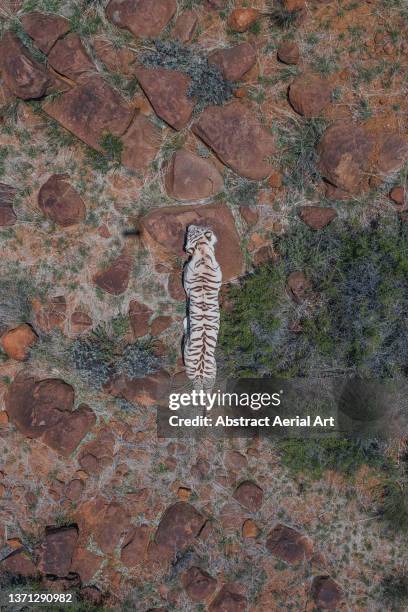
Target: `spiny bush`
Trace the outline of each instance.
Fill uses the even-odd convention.
[[[300,14],[300,10],[289,10],[286,8],[281,0],[274,0],[271,4],[269,13],[271,24],[281,29],[289,29],[297,24]]]
[[[290,187],[302,191],[315,184],[320,180],[320,174],[317,167],[318,157],[316,147],[320,140],[327,125],[325,118],[313,118],[304,120],[297,118],[293,118],[283,125],[276,128],[277,132],[276,137],[278,148],[280,152],[280,164],[288,170],[286,173],[286,181]]]
[[[230,313],[223,313],[220,341],[221,356],[231,373],[254,376],[274,375],[299,376],[336,371],[376,377],[408,375],[408,323],[405,314],[408,308],[408,225],[395,218],[388,218],[362,229],[336,220],[323,231],[316,232],[297,222],[288,234],[275,239],[275,248],[281,254],[279,263],[264,265],[245,278],[240,285],[230,288],[229,297],[234,306]],[[310,298],[299,304],[289,298],[286,288],[287,277],[293,271],[303,271],[312,286]]]
[[[0,280],[0,331],[12,326],[29,320],[31,313],[31,305],[30,298],[32,298],[34,291],[33,285],[27,279],[21,278],[13,278],[7,277]]]
[[[87,336],[78,338],[70,346],[70,359],[84,381],[98,389],[103,385],[113,376],[117,374],[123,374],[131,378],[143,377],[156,371],[160,366],[160,360],[153,354],[151,344],[147,341],[124,345],[116,336],[112,337],[106,327],[102,325]]]
[[[71,349],[71,358],[76,368],[84,379],[93,386],[100,387],[107,382],[109,378],[113,373],[113,355],[110,348],[103,343],[95,334],[88,337],[75,339]]]
[[[151,351],[151,349],[147,343],[143,344],[132,344],[126,346],[120,359],[117,365],[117,368],[126,375],[131,378],[137,378],[157,371],[160,361]]]
[[[257,201],[259,189],[259,183],[256,181],[252,181],[237,175],[231,172],[228,172],[224,182],[225,188],[225,192],[218,194],[222,197],[226,196],[229,202],[235,205],[250,205]]]
[[[152,68],[159,67],[171,70],[178,70],[190,76],[192,81],[188,91],[188,97],[196,98],[198,106],[202,109],[209,105],[221,105],[233,96],[233,84],[223,78],[221,71],[217,66],[209,64],[208,60],[203,54],[183,45],[176,41],[170,41],[153,40],[154,50],[145,53],[141,56],[141,60],[144,65]]]

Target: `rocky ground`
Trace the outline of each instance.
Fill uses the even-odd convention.
[[[277,446],[266,440],[180,440],[156,439],[156,406],[173,385],[185,385],[180,348],[185,303],[181,280],[184,231],[189,223],[209,223],[218,235],[217,253],[226,286],[256,267],[279,257],[274,244],[295,223],[303,223],[317,232],[340,219],[362,227],[387,214],[407,222],[408,98],[408,7],[405,0],[297,0],[238,2],[231,0],[1,0],[0,5],[0,335],[0,528],[1,610],[23,610],[5,599],[9,592],[73,592],[77,603],[71,609],[256,611],[333,609],[378,611],[404,609],[408,591],[406,539],[379,519],[375,510],[381,476],[373,466],[361,464],[352,475],[326,468],[317,480],[288,469]],[[289,278],[290,299],[302,299],[305,279],[300,275]],[[401,447],[388,450],[400,462]],[[224,297],[223,310],[234,306]]]

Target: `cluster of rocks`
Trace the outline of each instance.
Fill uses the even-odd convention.
[[[182,501],[172,504],[165,510],[155,531],[147,524],[132,525],[130,512],[120,503],[99,497],[82,504],[77,515],[77,523],[61,527],[46,527],[42,540],[34,551],[29,552],[20,540],[8,540],[9,552],[0,563],[1,571],[28,578],[42,578],[45,582],[51,578],[61,585],[72,586],[90,585],[103,560],[102,554],[113,558],[118,547],[120,562],[132,572],[145,565],[161,567],[168,566],[173,559],[195,544],[206,527],[207,518],[190,503]],[[247,610],[247,595],[241,584],[232,582],[223,583],[198,564],[199,556],[194,556],[188,566],[180,575],[181,584],[191,602],[207,604],[212,611],[233,610]],[[291,566],[311,562],[314,552],[313,542],[309,537],[284,524],[276,524],[266,537],[265,548],[270,554]],[[319,574],[312,579],[311,592],[317,606],[326,609],[334,609],[345,599],[341,587],[330,576]],[[262,490],[252,482],[241,484],[234,496],[251,514],[258,511],[262,503]],[[94,586],[87,586],[92,591],[82,593],[87,599],[91,594],[101,602],[104,595]],[[99,554],[90,551],[86,545],[91,535]]]
[[[7,32],[0,43],[1,86],[3,95],[28,100],[43,100],[43,111],[87,145],[105,155],[107,133],[122,141],[121,164],[131,171],[146,172],[161,150],[165,130],[186,131],[186,142],[167,159],[161,168],[166,195],[177,203],[149,211],[139,221],[140,234],[153,255],[156,271],[168,274],[167,289],[172,300],[184,301],[179,261],[183,253],[185,229],[190,223],[210,225],[221,238],[215,247],[226,283],[245,273],[245,261],[237,228],[241,221],[223,201],[208,202],[225,191],[224,174],[231,171],[247,182],[261,182],[265,192],[279,193],[285,188],[282,173],[274,171],[271,161],[278,151],[273,136],[258,119],[244,88],[235,89],[235,99],[222,106],[210,106],[197,116],[196,100],[188,95],[192,79],[182,71],[146,67],[130,47],[117,48],[107,39],[92,40],[93,53],[64,17],[34,12],[22,16],[21,25],[47,60],[44,64],[33,57],[13,32]],[[64,499],[78,504],[74,523],[63,527],[47,526],[38,550],[30,551],[18,541],[0,562],[0,569],[15,575],[57,581],[66,586],[91,585],[107,559],[130,570],[167,565],[198,544],[210,527],[206,512],[190,503],[191,490],[183,485],[176,490],[179,501],[156,510],[162,514],[156,529],[150,519],[135,526],[129,503],[99,494],[84,502],[85,479],[78,475],[62,485]],[[115,462],[115,436],[110,427],[98,424],[91,406],[75,403],[75,389],[61,378],[41,378],[23,370],[9,384],[5,397],[5,410],[10,423],[23,437],[40,442],[67,461],[72,460],[83,476],[96,479]],[[317,163],[329,200],[349,200],[401,168],[408,156],[407,140],[393,127],[337,120],[326,128],[317,147]],[[229,489],[231,498],[216,517],[228,527],[232,516],[238,516],[237,527],[247,544],[260,544],[264,552],[293,568],[304,563],[313,565],[316,552],[312,539],[291,526],[277,522],[263,535],[258,514],[265,504],[264,490],[247,477]],[[13,360],[25,362],[40,333],[68,327],[79,334],[93,327],[91,316],[80,308],[71,313],[64,296],[58,295],[43,303],[33,303],[34,319],[7,329],[0,338],[3,351]],[[305,70],[299,45],[288,39],[279,44],[275,58],[285,65],[298,65],[299,74],[288,87],[287,109],[308,121],[330,110],[333,104],[334,80]],[[212,612],[247,610],[247,594],[240,583],[227,582],[197,556],[180,574],[180,585],[192,602],[206,604]],[[138,37],[159,38],[177,13],[177,0],[110,0],[105,15],[115,25]],[[81,224],[87,215],[87,203],[67,174],[52,174],[42,184],[37,195],[38,208],[48,220],[65,229]],[[162,370],[145,378],[114,377],[102,389],[114,397],[144,406],[152,406],[169,393],[170,375]],[[236,82],[247,78],[257,65],[257,47],[248,41],[213,50],[207,58],[227,80]],[[133,261],[132,249],[125,247],[103,268],[93,273],[92,284],[114,297],[126,293],[131,277]],[[136,298],[130,302],[128,312],[133,337],[157,336],[169,329],[175,319],[166,315],[155,316],[149,305]],[[311,579],[310,593],[318,609],[336,609],[345,599],[339,583],[321,570]],[[144,93],[145,110],[128,101],[101,76],[100,61],[109,70],[137,79]],[[327,206],[303,205],[296,210],[300,219],[314,231],[321,231],[338,217],[335,209]],[[226,24],[236,33],[249,32],[264,15],[253,8],[238,8],[231,11]],[[171,27],[171,37],[186,44],[193,39],[198,23],[197,13],[191,9],[180,14]],[[16,224],[19,212],[14,209],[15,187],[0,183],[0,227]],[[303,272],[293,272],[287,280],[287,292],[298,305],[310,297],[311,287]],[[272,257],[270,244],[256,231],[248,242],[255,265]],[[240,206],[239,211],[247,229],[259,223],[261,207]],[[146,488],[125,495],[141,513],[148,503]],[[304,0],[284,0],[281,7],[302,19],[306,6]],[[406,188],[400,184],[389,193],[392,201],[399,209],[407,204]],[[191,467],[191,476],[202,479],[210,474],[210,464],[201,459]],[[245,457],[234,451],[226,459],[227,467],[239,470],[247,467]],[[87,586],[80,591],[93,603],[104,600],[97,587]],[[225,0],[205,0],[210,10],[226,9]],[[189,144],[198,140],[210,149],[203,157]],[[159,122],[152,120],[151,109],[169,128],[158,127]],[[118,467],[116,478],[126,475],[127,465]]]

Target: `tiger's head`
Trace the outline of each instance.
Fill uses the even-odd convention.
[[[190,225],[187,229],[185,248],[185,251],[191,256],[194,252],[194,251],[198,245],[207,244],[213,248],[217,241],[216,235],[210,228],[194,225]]]

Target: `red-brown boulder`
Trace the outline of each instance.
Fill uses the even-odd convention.
[[[312,586],[312,593],[315,603],[319,610],[336,610],[344,599],[344,595],[340,585],[328,576],[323,575],[321,576],[317,576],[313,579]]]
[[[13,552],[0,562],[0,572],[12,575],[10,576],[29,578],[35,578],[39,575],[39,571],[33,562],[29,554],[24,548],[21,547],[13,551]]]
[[[391,191],[389,195],[390,199],[396,204],[400,206],[404,205],[406,203],[407,199],[406,189],[402,186],[395,186]]]
[[[259,14],[257,10],[253,8],[237,8],[232,11],[229,17],[228,21],[228,25],[230,29],[236,32],[245,32],[255,23],[258,18]]]
[[[287,289],[289,294],[295,302],[299,303],[303,302],[311,288],[311,284],[310,283],[303,272],[299,271],[296,271],[291,273],[288,277],[287,282]]]
[[[379,140],[379,150],[377,159],[376,168],[379,173],[386,174],[400,170],[404,164],[408,159],[408,141],[405,135],[394,133],[385,133],[380,135]]]
[[[296,43],[289,41],[283,41],[279,46],[277,52],[278,59],[282,62],[289,65],[293,65],[298,64],[300,57],[300,53],[298,45]]]
[[[295,79],[289,88],[289,100],[295,111],[307,118],[315,117],[319,115],[322,110],[330,103],[331,99],[332,87],[327,80],[317,75],[311,74],[302,74]]]
[[[309,560],[313,553],[313,543],[311,539],[292,528],[282,524],[277,524],[270,532],[267,539],[266,546],[270,553],[288,563],[293,565],[305,560]]]
[[[128,77],[133,77],[135,65],[137,60],[137,56],[135,52],[127,46],[119,47],[115,46],[109,39],[100,37],[100,34],[93,42],[92,44],[97,56],[105,65],[109,71],[116,73],[120,73]]]
[[[162,554],[173,556],[178,552],[183,550],[192,543],[203,527],[205,522],[205,517],[190,504],[186,502],[178,502],[167,508],[162,517],[156,532],[155,543]]]
[[[135,528],[129,540],[122,549],[121,554],[121,561],[126,567],[131,568],[143,564],[146,553],[149,540],[150,528],[146,525],[142,525]]]
[[[302,221],[314,230],[318,230],[322,229],[332,222],[337,216],[337,213],[335,209],[323,207],[311,206],[304,206],[300,208],[298,214]]]
[[[209,59],[209,63],[218,66],[226,80],[235,81],[240,79],[255,65],[256,59],[256,52],[253,46],[248,43],[241,43],[241,44],[228,48],[217,50],[210,54]]]
[[[31,347],[37,342],[38,338],[30,325],[23,323],[17,327],[8,331],[1,336],[0,342],[4,351],[9,357],[18,361],[23,361],[28,358]]]
[[[71,316],[71,323],[72,331],[77,334],[81,333],[89,329],[94,324],[90,316],[84,312],[80,311],[74,311]]]
[[[56,328],[61,328],[65,322],[67,306],[65,296],[53,296],[44,304],[40,304],[35,301],[33,305],[35,311],[36,321],[36,325],[42,330],[48,333]]]
[[[202,602],[207,600],[214,592],[217,586],[217,580],[200,568],[196,567],[191,567],[182,577],[182,585],[190,599],[195,602]]]
[[[168,291],[171,298],[175,300],[180,302],[185,301],[186,297],[182,281],[182,274],[181,270],[176,270],[178,271],[173,272],[169,275],[168,282]]]
[[[64,456],[70,455],[82,439],[95,423],[95,415],[89,407],[82,405],[73,412],[74,400],[74,391],[72,387],[60,379],[52,379],[38,380],[18,375],[10,385],[5,398],[6,410],[10,419],[22,434],[31,438],[40,438],[46,444]]]
[[[117,376],[105,386],[105,390],[114,396],[126,399],[127,401],[145,406],[153,406],[160,402],[165,401],[170,385],[170,378],[167,372],[160,370],[158,372],[148,375],[143,378],[135,378],[131,379],[126,376],[122,375]]]
[[[259,486],[254,483],[250,481],[244,481],[238,486],[233,495],[234,498],[243,506],[248,510],[252,512],[257,512],[260,508],[262,504],[263,500],[263,490]]]

